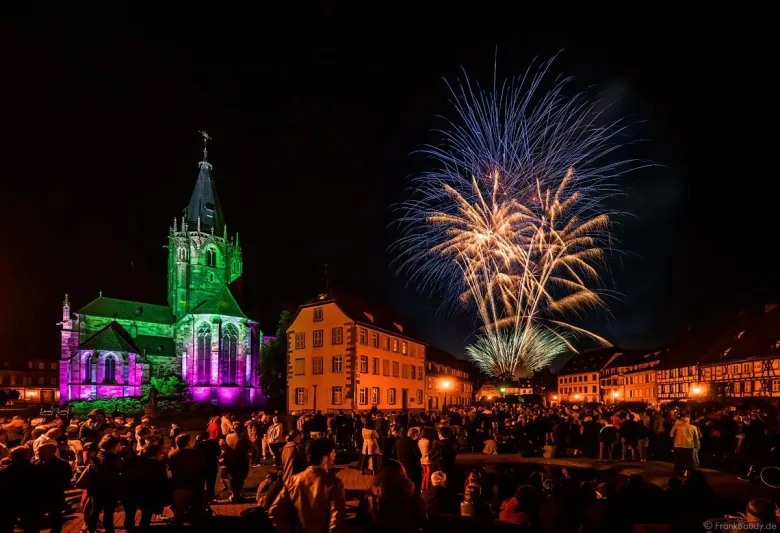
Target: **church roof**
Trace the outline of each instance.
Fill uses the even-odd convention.
[[[190,312],[192,314],[214,314],[237,317],[247,318],[240,308],[238,304],[227,286],[225,286],[218,292],[213,295],[208,299],[193,307]]]
[[[174,320],[173,314],[171,308],[167,306],[111,298],[100,296],[77,311],[77,314],[81,314],[105,317],[109,318],[131,320],[141,322],[147,322],[165,324],[172,324]]]
[[[137,335],[133,340],[140,351],[146,355],[172,357],[175,355],[175,348],[173,338],[155,336]]]
[[[206,159],[206,153],[204,149],[204,160],[199,163],[200,171],[189,203],[185,211],[186,219],[190,229],[195,229],[200,218],[200,231],[209,232],[213,229],[215,234],[222,235],[225,225],[224,216],[215,188],[211,172],[212,166]]]
[[[100,350],[139,353],[138,348],[129,334],[118,322],[114,321],[94,334],[79,345],[79,350]]]

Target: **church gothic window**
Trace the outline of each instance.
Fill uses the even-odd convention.
[[[178,260],[181,261],[186,261],[186,250],[183,248],[179,248],[178,251]]]
[[[216,253],[217,252],[212,249],[210,249],[206,251],[206,261],[208,266],[211,267],[216,267]]]
[[[222,343],[220,354],[220,363],[221,367],[222,383],[229,384],[233,384],[237,383],[237,357],[238,331],[234,325],[228,323],[223,330]]]
[[[109,356],[105,358],[105,362],[104,383],[116,383],[116,358],[113,356]]]
[[[198,328],[196,342],[196,361],[195,365],[196,383],[210,383],[211,337],[211,330],[208,324],[203,324]]]
[[[86,383],[92,383],[92,367],[93,369],[92,360],[92,354],[85,356],[84,363],[84,377],[83,381]]]

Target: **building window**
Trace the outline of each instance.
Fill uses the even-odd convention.
[[[393,377],[399,377],[399,366],[400,368],[399,362],[393,362]]]
[[[333,356],[332,361],[332,372],[335,373],[341,373],[342,371],[342,356]]]
[[[377,387],[372,387],[371,390],[371,404],[374,405],[378,405],[380,402],[380,389]]]
[[[365,328],[360,328],[359,331],[359,343],[363,345],[367,345],[367,332]]]
[[[395,388],[392,388],[388,389],[388,403],[391,405],[395,405],[396,401],[396,390]]]
[[[392,351],[396,353],[398,352],[399,346],[399,340],[394,338],[392,341]]]
[[[367,389],[362,387],[359,391],[359,404],[364,405],[368,404],[368,396]]]
[[[302,333],[296,333],[295,336],[295,348],[298,349],[304,349],[305,347],[305,333],[301,332]]]
[[[408,353],[408,344],[406,341],[402,341],[401,346],[402,353],[403,355],[407,355]]]
[[[360,356],[360,367],[359,371],[362,373],[368,373],[368,357],[366,356]]]
[[[332,388],[332,404],[337,405],[341,405],[342,403],[342,387],[338,386]]]
[[[212,249],[208,249],[206,252],[206,258],[207,266],[212,267],[216,267],[216,251]]]
[[[93,371],[92,354],[85,356],[84,363],[84,376],[83,383],[92,383],[93,377]]]
[[[302,405],[306,404],[307,400],[307,390],[304,388],[296,388],[295,391],[296,392],[295,401],[296,405]]]
[[[323,357],[314,357],[313,360],[313,368],[312,373],[315,374],[323,374]]]
[[[104,383],[116,383],[116,358],[113,356],[109,356],[105,358],[105,362]],[[43,384],[42,382],[38,384]]]
[[[313,333],[313,347],[322,347],[323,345],[323,330],[315,330]]]
[[[224,329],[222,339],[222,345],[220,355],[220,368],[222,376],[221,383],[232,384],[237,383],[237,359],[238,329],[232,324],[227,324]]]
[[[417,402],[418,404],[422,404],[423,402],[423,391],[421,390],[417,390],[416,396],[417,398]]]
[[[305,375],[305,359],[303,358],[297,358],[296,360],[295,358],[294,369],[294,374],[297,375]]]
[[[375,332],[371,332],[371,345],[374,347],[379,348],[379,334]]]
[[[416,366],[412,365],[410,367],[410,378],[412,379],[416,379]]]
[[[383,336],[383,348],[385,351],[389,351],[390,349],[390,338],[387,336]]]
[[[317,322],[322,321],[323,321],[323,308],[319,307],[314,309],[313,316],[314,316],[313,321]]]
[[[38,377],[37,382],[38,385],[44,385],[45,383],[45,378],[43,377]],[[115,382],[116,381],[111,381],[111,383]]]
[[[592,386],[592,393],[596,393],[597,392],[596,390],[596,386]]]
[[[417,378],[418,380],[422,380],[423,378],[423,367],[421,366],[418,367]]]
[[[204,323],[199,326],[197,334],[196,345],[196,360],[195,364],[196,370],[196,383],[209,383],[211,374],[211,329],[209,325]]]
[[[372,361],[372,374],[377,375],[379,375],[379,363],[380,359],[378,358],[373,358]]]
[[[382,359],[383,368],[383,372],[382,372],[384,376],[390,376],[390,361],[386,359]]]
[[[343,343],[343,327],[333,327],[332,330],[332,345],[339,345]]]
[[[409,378],[409,365],[405,364],[403,364],[402,367],[402,372],[401,376],[404,380],[405,379]]]

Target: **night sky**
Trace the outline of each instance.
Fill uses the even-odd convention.
[[[773,89],[761,57],[769,44],[758,29],[725,25],[642,16],[621,22],[618,14],[593,22],[508,13],[450,13],[451,9],[425,9],[420,2],[372,14],[320,6],[297,12],[199,10],[187,2],[170,11],[116,8],[112,11],[5,12],[0,27],[3,58],[0,139],[3,197],[0,215],[3,249],[0,265],[0,359],[58,358],[60,304],[66,291],[77,308],[99,295],[161,303],[166,300],[167,231],[188,201],[196,178],[202,143],[197,131],[205,128],[213,138],[208,151],[229,232],[240,231],[245,273],[235,292],[245,312],[273,331],[280,309],[294,307],[324,288],[321,264],[328,263],[331,283],[388,307],[411,320],[429,341],[461,356],[464,342],[475,328],[470,318],[441,309],[437,299],[425,300],[393,273],[387,248],[396,235],[389,206],[403,198],[408,176],[426,168],[426,160],[410,153],[422,143],[436,141],[437,114],[450,114],[443,76],[453,80],[464,66],[472,78],[490,82],[497,52],[499,77],[522,74],[534,56],[548,57],[564,48],[553,70],[576,76],[573,90],[595,85],[618,103],[614,110],[637,123],[631,134],[642,142],[634,153],[660,164],[624,180],[625,195],[614,207],[630,213],[615,229],[623,253],[614,257],[608,285],[621,295],[609,301],[613,317],[594,316],[587,324],[625,347],[658,347],[676,336],[690,320],[748,303],[778,300],[780,285],[777,231],[777,167],[764,154],[777,153],[769,95]]]

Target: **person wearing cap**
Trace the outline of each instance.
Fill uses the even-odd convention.
[[[65,507],[65,491],[69,489],[72,475],[72,468],[68,462],[57,457],[58,447],[56,440],[49,437],[42,441],[45,436],[38,439],[34,445],[35,458],[33,462],[36,485],[35,493],[36,499],[36,516],[38,520],[48,513],[51,533],[60,533],[63,525],[63,517],[62,512]]]
[[[100,442],[106,432],[107,428],[105,412],[101,409],[94,409],[88,415],[88,420],[81,426],[79,436],[82,442]]]

